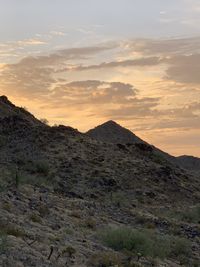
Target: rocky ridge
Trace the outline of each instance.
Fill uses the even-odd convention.
[[[51,127],[42,123],[25,110],[17,107],[4,97],[0,97],[0,180],[1,184],[0,205],[0,266],[85,266],[113,266],[117,261],[118,266],[180,266],[181,262],[187,266],[194,266],[199,260],[200,231],[198,217],[199,190],[200,180],[197,174],[181,168],[162,155],[153,152],[153,147],[144,142],[127,130],[128,142],[123,142],[122,129],[114,122],[107,122],[103,130],[106,136],[106,128],[113,128],[108,134],[109,140],[114,129],[116,136],[118,128],[120,138],[113,142],[97,139],[91,132],[83,134],[72,128],[64,126]],[[143,254],[134,250],[130,252],[119,251],[100,241],[99,232],[108,227],[119,228],[123,227],[134,229],[152,231],[162,236],[172,236],[190,242],[191,249],[190,256],[178,255],[171,255],[163,258],[159,257],[153,257],[151,253]],[[191,218],[183,215],[191,213]],[[131,141],[132,134],[135,142]]]

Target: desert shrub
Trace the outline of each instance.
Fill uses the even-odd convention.
[[[145,202],[145,197],[142,195],[136,195],[136,200],[137,198],[138,203],[144,204]]]
[[[151,230],[139,230],[123,227],[121,228],[108,228],[101,231],[98,234],[99,239],[106,245],[111,248],[118,251],[130,251],[136,254],[140,254],[144,256],[149,256],[155,258],[159,258],[163,259],[168,257],[168,256],[172,255],[176,257],[184,253],[188,253],[189,256],[191,246],[188,240],[176,238],[166,235],[161,235]]]
[[[138,225],[139,224],[143,225],[147,223],[147,219],[144,214],[136,214],[135,221]]]
[[[49,121],[45,118],[41,118],[40,120],[43,124],[48,125],[49,125]]]
[[[192,263],[192,267],[199,267],[199,260],[193,260]]]
[[[186,208],[182,210],[174,209],[175,210],[159,211],[158,210],[157,215],[163,217],[179,221],[182,221],[190,223],[199,223],[200,221],[200,205],[196,205],[196,206]]]
[[[112,204],[113,204],[118,207],[128,207],[130,204],[129,200],[126,195],[120,192],[114,192],[116,193],[112,193],[111,196],[111,200]]]
[[[7,141],[7,137],[0,135],[0,149],[4,147],[6,145]]]
[[[122,267],[121,259],[120,258],[116,253],[110,252],[100,252],[95,254],[89,259],[88,266],[95,267],[108,267],[115,266]]]
[[[3,209],[9,212],[10,212],[12,208],[12,204],[7,202],[8,203],[4,203],[2,206]]]
[[[1,232],[0,233],[0,255],[4,253],[6,251],[7,243],[7,235],[5,233]]]
[[[65,232],[66,235],[72,235],[74,233],[73,229],[70,228],[66,228],[64,232]]]
[[[35,186],[41,186],[48,187],[53,187],[55,185],[56,181],[49,176],[50,175],[47,176],[35,174],[31,174],[24,171],[25,172],[20,172],[20,185],[25,185],[29,184]]]
[[[41,223],[42,222],[41,217],[36,214],[37,213],[32,213],[29,217],[31,221],[37,223]]]
[[[28,108],[24,106],[25,107],[19,107],[19,110],[25,114],[29,115],[29,113]]]
[[[91,217],[87,217],[89,218],[86,218],[84,222],[84,226],[91,229],[95,229],[96,227],[96,220]]]
[[[22,183],[23,179],[23,177],[21,171],[18,170],[16,166],[12,166],[5,177],[6,177],[7,181],[7,186],[11,186],[11,185],[17,189],[19,188]]]
[[[0,225],[1,233],[4,233],[4,235],[11,235],[17,237],[24,237],[26,234],[24,230],[23,229],[16,226],[12,224],[8,224],[1,222],[0,221]]]
[[[36,172],[42,174],[46,176],[49,174],[49,170],[50,170],[48,162],[44,160],[39,160],[34,163],[36,170]]]
[[[47,205],[43,204],[40,204],[38,208],[37,209],[41,217],[47,217],[45,216],[49,215],[50,211]]]
[[[163,156],[159,154],[153,153],[151,156],[151,157],[154,162],[162,165],[163,164],[168,163],[164,156]]]
[[[83,215],[81,211],[79,210],[73,210],[70,214],[71,217],[76,217],[74,218],[80,219],[82,216]]]
[[[192,223],[199,223],[200,221],[200,205],[198,205],[196,206],[181,212],[179,215],[180,219],[187,222]]]
[[[15,178],[15,184],[16,188],[19,188],[20,183],[22,178],[19,173],[20,172],[16,172],[15,175],[14,180]]]
[[[23,185],[29,184],[34,185],[40,186],[43,185],[50,185],[49,180],[47,176],[40,175],[42,176],[35,175],[31,175],[27,173],[24,171],[12,171],[11,174],[12,180],[12,184],[18,189]]]
[[[8,184],[8,182],[4,179],[0,177],[0,192],[2,192],[6,191]]]
[[[72,258],[76,252],[76,249],[71,246],[65,246],[67,247],[63,248],[61,253],[62,255],[66,254],[68,257]]]
[[[1,169],[0,167],[0,192],[8,191],[7,190],[8,188],[12,183],[13,185],[13,181],[12,168],[8,170],[9,169],[4,168],[6,169]]]
[[[190,241],[184,238],[173,238],[172,242],[171,243],[171,254],[175,256],[176,257],[184,256],[189,257],[191,254],[191,245]]]

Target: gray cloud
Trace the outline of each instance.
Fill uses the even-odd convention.
[[[114,108],[108,108],[107,110],[103,111],[104,116],[109,117],[110,117],[115,120],[128,120],[146,118],[151,118],[159,115],[159,111],[156,109],[159,103],[159,98],[138,98],[136,97],[118,107]]]
[[[41,56],[43,55],[32,57],[27,57],[21,60],[19,64],[27,66],[41,66],[39,67],[54,66],[60,64],[64,64],[66,61],[78,59],[86,59],[90,56],[93,55],[115,48],[115,44],[108,44],[110,45],[95,46],[87,47],[73,48],[57,50],[49,55]]]
[[[57,104],[66,105],[74,106],[79,105],[94,105],[94,106],[98,105],[117,104],[128,103],[134,99],[138,91],[133,85],[119,82],[109,82],[94,80],[87,80],[85,81],[75,81],[70,83],[62,84],[58,86],[52,91],[51,96],[56,101],[53,101],[53,105]]]
[[[139,131],[148,130],[169,129],[178,129],[183,131],[187,131],[191,129],[200,129],[200,123],[199,125],[200,117],[200,102],[194,102],[189,104],[182,107],[168,109],[162,110],[157,110],[152,113],[153,117],[156,118],[156,122],[143,124],[144,125],[139,125],[137,130]]]
[[[170,65],[166,72],[166,78],[169,79],[182,83],[193,83],[200,84],[200,54],[195,54],[186,56],[185,55],[179,56],[174,57],[169,60]]]
[[[23,58],[21,61],[15,64],[8,64],[8,66],[15,67],[23,68],[28,67],[26,68],[32,67],[30,68],[36,67],[40,68],[44,67],[48,67],[55,68],[55,69],[60,66],[64,66],[66,62],[68,62],[71,60],[83,59],[87,59],[89,56],[99,54],[97,53],[103,52],[110,49],[112,49],[115,47],[112,45],[108,45],[106,46],[82,47],[78,48],[73,48],[58,50],[48,55],[31,56]]]
[[[161,58],[157,57],[145,57],[143,58],[135,59],[119,61],[105,62],[99,64],[86,66],[77,66],[72,69],[78,71],[89,70],[95,70],[108,68],[123,67],[131,67],[135,66],[138,67],[155,66],[160,64],[165,61]],[[63,71],[67,70],[69,69],[63,69]]]
[[[157,65],[162,63],[167,65],[166,75],[164,75],[164,79],[169,79],[181,83],[190,83],[199,84],[200,82],[200,37],[196,37],[192,38],[184,38],[152,40],[150,39],[139,39],[128,42],[125,47],[130,51],[135,52],[139,52],[144,58],[148,55],[148,58],[157,58]]]
[[[125,83],[117,82],[108,82],[96,80],[87,80],[85,81],[75,81],[68,83],[62,84],[54,88],[51,92],[48,97],[48,103],[43,106],[43,108],[50,108],[55,110],[58,108],[71,108],[75,110],[80,110],[85,111],[89,109],[88,116],[93,116],[106,118],[111,119],[119,119],[121,120],[137,118],[137,119],[155,116],[158,112],[155,108],[158,106],[160,98],[141,97],[139,98],[137,89],[133,85]]]
[[[63,68],[70,60],[85,59],[90,56],[95,55],[101,52],[109,50],[114,48],[114,44],[110,44],[98,46],[66,49],[56,51],[53,53],[44,56],[26,57],[21,60],[17,63],[13,64],[7,64],[2,68],[0,70],[0,90],[5,94],[10,92],[15,95],[19,94],[23,94],[24,97],[30,97],[30,94],[33,98],[38,97],[38,93],[42,97],[48,95],[52,89],[61,80],[55,76],[59,68]]]
[[[125,46],[126,52],[140,52],[142,57],[135,59],[124,60],[118,61],[104,62],[99,64],[91,65],[81,65],[68,68],[58,69],[58,72],[75,70],[73,71],[95,70],[101,70],[109,68],[124,67],[124,68],[131,67],[155,67],[161,64],[165,64],[167,66],[166,72],[163,76],[164,79],[169,79],[181,83],[193,83],[200,84],[200,36],[195,38],[174,39],[160,40],[140,39],[128,42]]]
[[[142,53],[143,55],[147,55],[166,56],[181,55],[185,54],[198,53],[200,52],[200,37],[194,37],[192,38],[183,38],[161,39],[138,39],[130,41],[126,43],[126,47],[128,50]]]
[[[157,67],[161,64],[166,64],[166,73],[163,79],[173,81],[184,84],[194,83],[199,85],[200,81],[200,54],[189,54],[189,47],[192,48],[188,41],[182,40],[173,40],[171,41],[146,43],[146,49],[143,45],[143,55],[141,58],[118,61],[105,62],[98,64],[86,65],[80,66],[76,64],[71,64],[77,60],[84,60],[97,55],[102,52],[106,52],[115,48],[115,45],[111,44],[99,46],[67,49],[59,50],[45,56],[27,57],[15,64],[7,64],[0,69],[0,92],[6,94],[11,94],[14,96],[21,96],[28,99],[40,100],[43,106],[51,109],[64,108],[87,110],[87,115],[117,120],[137,120],[148,119],[148,129],[177,128],[191,127],[195,128],[200,115],[200,102],[190,103],[179,108],[172,108],[163,110],[161,104],[162,99],[154,97],[140,97],[138,90],[131,84],[120,82],[110,82],[98,80],[90,80],[67,82],[67,77],[63,77],[62,71],[69,71],[96,70],[120,67]],[[180,51],[185,54],[176,55],[176,48]],[[199,39],[195,39],[195,44],[193,48],[197,45]],[[163,91],[167,91],[166,85]],[[140,45],[138,50],[142,49]],[[158,123],[152,123],[153,120]],[[128,50],[134,49],[129,47]]]

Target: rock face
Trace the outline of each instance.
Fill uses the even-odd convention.
[[[177,157],[177,163],[181,165],[183,168],[198,172],[200,171],[200,158],[195,157],[191,156],[184,155],[184,156]]]
[[[155,157],[160,158],[167,161],[179,166],[182,168],[195,172],[198,172],[200,169],[200,159],[190,156],[185,156],[175,157],[168,154],[154,146],[150,145],[146,142],[138,137],[133,133],[129,130],[121,126],[115,122],[111,120],[88,131],[86,134],[91,137],[97,140],[107,143],[112,143],[117,144],[122,147],[125,144],[129,146],[133,144],[137,147],[142,151],[151,152],[151,154]]]
[[[87,134],[83,134],[72,128],[64,126],[52,127],[43,124],[26,111],[13,105],[7,98],[1,96],[0,101],[0,266],[12,267],[17,266],[46,266],[55,267],[74,266],[78,267],[121,266],[151,266],[152,254],[143,257],[137,262],[137,252],[133,251],[128,255],[110,248],[98,237],[100,230],[109,227],[123,227],[150,230],[162,235],[173,236],[184,239],[179,242],[191,242],[192,251],[186,257],[188,267],[199,260],[198,252],[200,248],[199,235],[200,235],[198,211],[200,181],[198,176],[180,168],[160,154],[154,153],[154,148],[138,138],[132,133],[113,122],[109,122],[103,125],[102,139],[97,138],[92,133],[97,132],[98,127]],[[177,255],[171,254],[164,260],[160,258],[158,266],[180,266],[180,261]],[[115,136],[114,141],[108,141]],[[104,137],[108,138],[106,143]]]
[[[0,116],[1,122],[3,119],[7,119],[12,117],[19,118],[25,120],[31,124],[34,125],[41,125],[41,122],[38,120],[30,113],[24,108],[17,107],[12,103],[10,102],[6,96],[0,96]]]
[[[128,143],[145,143],[145,142],[135,135],[132,132],[125,128],[121,126],[115,122],[111,120],[101,125],[96,127],[97,128],[92,129],[87,132],[87,135],[96,139],[104,142],[117,143],[123,144]]]

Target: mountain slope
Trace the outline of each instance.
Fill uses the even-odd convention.
[[[129,143],[123,145],[120,143],[103,143],[77,131],[69,127],[62,126],[54,127],[50,127],[38,121],[29,113],[24,113],[14,105],[5,103],[8,107],[4,110],[7,115],[1,120],[0,129],[1,148],[0,153],[0,157],[5,169],[10,164],[15,165],[22,172],[29,176],[37,174],[38,162],[45,162],[49,167],[55,185],[57,190],[67,195],[76,195],[81,197],[85,196],[89,197],[92,195],[96,197],[107,194],[107,192],[121,190],[121,191],[132,190],[154,191],[160,199],[158,191],[168,189],[165,194],[171,197],[167,200],[171,202],[174,197],[182,200],[187,198],[192,199],[192,196],[188,189],[195,190],[195,183],[190,183],[186,178],[188,174],[174,165],[165,157],[161,154],[158,154],[155,148],[145,143],[130,132],[113,122],[109,122],[103,125],[103,132],[102,139],[106,134],[107,129],[112,130],[108,133],[109,141],[112,137],[113,128],[115,133],[115,141],[124,140],[128,136]],[[19,115],[15,116],[16,109],[20,111]],[[182,186],[184,179],[188,187]],[[173,196],[175,190],[178,190],[177,196]],[[8,116],[8,109],[11,115]]]
[[[51,127],[39,122],[29,113],[16,115],[18,108],[11,104],[0,103],[0,108],[6,115],[2,116],[0,128],[0,240],[7,240],[3,247],[0,242],[0,266],[12,267],[17,266],[27,267],[32,266],[51,267],[58,266],[93,267],[106,266],[102,260],[109,254],[109,259],[119,257],[120,261],[112,263],[121,266],[133,266],[138,263],[133,250],[130,254],[116,251],[107,247],[98,236],[100,230],[110,227],[116,228],[151,229],[162,237],[170,235],[179,238],[184,238],[184,242],[191,241],[193,250],[188,257],[189,262],[198,259],[200,230],[198,226],[196,217],[190,220],[173,216],[182,212],[183,208],[187,211],[198,205],[200,199],[199,190],[200,184],[199,177],[184,170],[159,157],[152,156],[152,147],[143,142],[123,144],[119,143],[105,143],[66,126]],[[159,266],[180,266],[177,256],[171,255],[166,260],[160,259]],[[139,261],[141,266],[150,265],[150,260],[154,260],[151,254],[148,258],[144,255]],[[134,264],[130,265],[130,259]]]
[[[0,119],[1,121],[8,118],[20,118],[21,120],[25,120],[31,124],[34,125],[41,125],[41,122],[38,120],[30,113],[23,108],[17,107],[12,103],[10,102],[6,96],[0,96]]]
[[[149,152],[145,154],[155,160],[157,157],[157,160],[165,161],[174,165],[178,165],[180,167],[197,173],[200,169],[200,159],[195,157],[187,156],[174,157],[154,146],[149,144],[137,136],[129,130],[121,126],[117,123],[113,121],[109,121],[92,129],[85,134],[97,140],[108,143],[120,144],[127,145],[133,144],[141,150]]]
[[[186,169],[193,171],[199,172],[200,170],[200,158],[195,157],[191,156],[183,155],[185,156],[180,156],[175,159],[177,159],[177,163],[184,167]]]
[[[111,120],[90,130],[86,133],[87,135],[96,139],[104,142],[117,143],[122,143],[120,144],[129,143],[144,143],[144,141],[142,140],[127,129],[121,126],[115,122]]]

